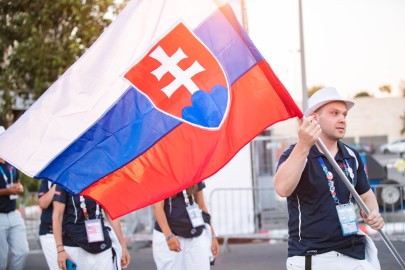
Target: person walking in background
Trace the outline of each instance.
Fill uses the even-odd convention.
[[[66,269],[66,259],[69,259],[76,263],[78,270],[108,270],[126,268],[130,262],[130,256],[127,249],[125,240],[122,233],[120,219],[111,220],[107,214],[107,219],[118,239],[121,250],[112,249],[112,243],[109,231],[110,228],[105,225],[101,207],[93,200],[87,197],[77,195],[73,195],[65,191],[61,186],[57,185],[55,191],[53,202],[53,230],[56,244],[58,265],[60,269]],[[121,265],[114,265],[114,255],[119,257],[118,262]]]
[[[11,259],[9,269],[18,270],[22,270],[24,266],[29,250],[26,234],[26,227],[20,213],[16,209],[16,202],[18,195],[24,193],[24,188],[19,181],[19,172],[12,166],[0,157],[0,270],[6,270],[9,250],[11,251]],[[0,125],[0,135],[5,131],[4,127]]]
[[[210,264],[218,254],[219,245],[214,230],[210,224],[210,217],[204,199],[202,190],[206,185],[202,182],[183,191],[172,197],[154,204],[154,211],[156,220],[155,227],[153,234],[153,257],[158,270],[205,270],[210,268]]]
[[[38,203],[42,210],[40,221],[41,221],[39,228],[39,236],[42,250],[45,256],[47,264],[50,270],[58,270],[56,246],[52,228],[52,220],[53,206],[52,202],[54,195],[56,185],[46,180],[41,180],[41,182],[38,193]]]
[[[376,252],[375,245],[363,234],[359,233],[353,197],[323,153],[316,145],[317,139],[321,138],[326,147],[341,169],[346,175],[370,211],[368,218],[362,213],[364,220],[372,229],[379,230],[385,225],[380,213],[376,198],[370,187],[362,161],[358,152],[339,141],[344,137],[346,129],[346,117],[349,110],[355,105],[352,101],[342,98],[335,88],[326,87],[313,94],[309,101],[308,109],[304,112],[306,117],[302,122],[298,131],[298,142],[287,149],[280,158],[274,181],[275,190],[281,197],[287,197],[289,217],[288,227],[289,231],[287,269],[312,269],[316,270],[333,269],[379,269],[379,263],[376,255],[366,260],[366,247]]]

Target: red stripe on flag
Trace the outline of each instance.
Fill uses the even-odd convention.
[[[263,61],[248,72],[232,85],[230,114],[219,131],[209,131],[185,124],[179,126],[139,157],[120,169],[103,178],[83,191],[82,195],[88,195],[100,203],[112,218],[116,218],[171,196],[190,186],[199,182],[214,174],[230,161],[239,150],[269,126],[277,122],[297,116],[302,118],[302,113],[284,87],[272,71],[269,65]]]

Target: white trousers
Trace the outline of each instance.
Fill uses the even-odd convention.
[[[9,269],[17,270],[21,270],[24,268],[25,262],[29,252],[28,242],[26,236],[26,228],[23,220],[20,213],[16,210],[9,213],[0,213],[0,270],[6,269],[9,249],[11,253],[11,260],[9,264]]]
[[[325,253],[321,254],[312,256],[312,270],[326,270],[324,269],[333,270],[376,270],[367,260],[361,260],[355,259],[334,251]],[[305,269],[305,256],[294,256],[288,258],[286,265],[288,270],[294,270]]]
[[[53,234],[45,234],[47,235],[42,235],[38,238],[40,238],[41,247],[46,259],[47,264],[50,270],[59,270],[58,264],[57,261],[57,252],[55,240]]]
[[[210,270],[210,260],[211,240],[208,236],[205,229],[200,236],[192,238],[186,238],[175,236],[179,239],[181,247],[181,251],[179,252],[170,251],[167,244],[164,234],[154,229],[153,236],[153,256],[157,269],[158,270]]]
[[[107,250],[97,254],[92,254],[79,247],[64,246],[64,248],[67,253],[77,265],[77,270],[113,270],[113,265],[112,254],[111,247]]]

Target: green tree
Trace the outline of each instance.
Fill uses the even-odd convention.
[[[392,88],[391,85],[383,85],[379,87],[380,92],[385,93],[391,94],[390,93],[392,92]]]
[[[28,92],[33,94],[36,99],[72,64],[84,53],[99,36],[111,21],[112,16],[106,16],[106,14],[114,15],[117,10],[113,0],[57,0],[53,1],[43,0],[13,0],[11,1],[0,1],[0,88],[3,92],[2,103],[0,107],[1,116],[3,121],[6,114],[10,112],[13,101],[11,91],[15,93]]]
[[[0,97],[0,122],[6,123],[6,117],[10,114],[14,100],[12,93],[30,92],[37,98],[71,65],[88,49],[110,23],[114,15],[120,7],[115,6],[114,0],[58,0],[53,1],[43,0],[16,0],[8,1],[0,1],[0,89],[3,93]],[[20,180],[29,192],[38,190],[39,182],[21,173]]]
[[[32,178],[28,176],[21,172],[20,173],[20,181],[21,183],[25,188],[27,192],[34,192],[38,191],[39,187],[40,181],[35,180]]]
[[[308,97],[310,97],[317,91],[324,87],[323,85],[319,85],[317,86],[312,86],[312,87],[308,89]]]
[[[372,97],[372,95],[371,95],[366,91],[364,90],[359,92],[354,96],[355,98],[360,97]]]

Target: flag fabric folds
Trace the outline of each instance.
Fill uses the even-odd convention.
[[[27,112],[0,137],[0,156],[28,175],[39,179],[44,178],[61,185],[70,192],[90,196],[101,204],[113,219],[166,198],[193,184],[200,182],[220,170],[239,150],[260,133],[274,123],[294,117],[302,117],[302,113],[289,94],[238,22],[229,4],[205,0],[152,0],[136,1],[132,0],[116,19],[85,54],[56,81]]]

